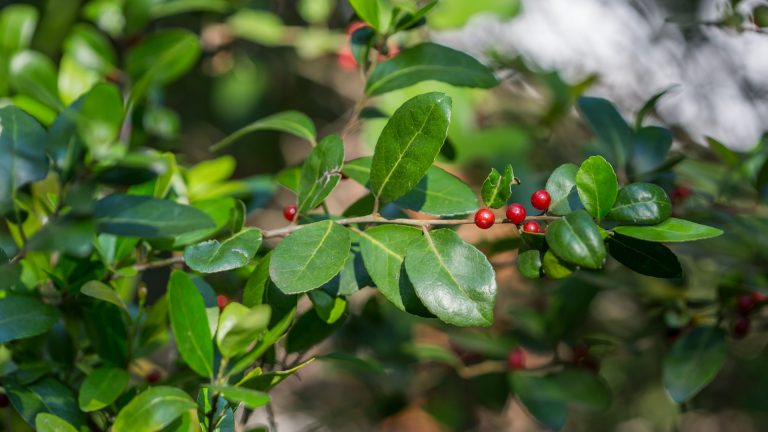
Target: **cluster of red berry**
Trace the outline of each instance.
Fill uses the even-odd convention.
[[[749,316],[751,312],[755,309],[755,305],[764,303],[768,300],[768,296],[760,292],[757,291],[750,294],[745,294],[739,297],[737,304],[737,308],[740,316],[736,321],[733,327],[733,333],[736,338],[743,338],[749,333],[751,326],[751,322]]]
[[[508,221],[516,225],[520,225],[526,219],[526,210],[520,203],[515,203],[508,206],[506,210],[506,217]],[[476,226],[482,229],[489,229],[495,222],[495,215],[489,208],[482,208],[476,212],[474,219]],[[538,190],[531,195],[531,203],[534,208],[545,212],[549,207],[551,203],[551,195],[545,190]],[[523,226],[523,231],[531,233],[541,233],[541,226],[535,221],[528,221]]]

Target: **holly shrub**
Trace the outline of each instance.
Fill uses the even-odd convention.
[[[270,392],[323,362],[350,362],[386,381],[385,363],[438,363],[450,371],[433,386],[438,395],[461,395],[463,386],[481,386],[479,403],[502,404],[512,394],[532,417],[550,429],[563,427],[570,412],[605,412],[620,395],[622,383],[610,382],[622,370],[632,379],[633,359],[647,354],[649,334],[674,334],[675,342],[652,346],[664,359],[654,373],[674,403],[686,404],[713,380],[728,357],[728,335],[749,336],[751,315],[767,300],[752,288],[765,280],[756,266],[764,262],[760,238],[749,233],[765,229],[765,220],[739,215],[729,203],[758,193],[768,176],[756,174],[764,154],[737,155],[712,139],[711,145],[723,162],[671,153],[672,132],[662,126],[646,126],[644,119],[660,96],[648,102],[632,127],[605,99],[581,97],[572,88],[541,124],[565,117],[574,102],[595,138],[582,159],[558,167],[542,178],[526,167],[518,178],[512,168],[529,162],[499,160],[477,190],[444,168],[455,149],[449,139],[454,113],[469,101],[438,91],[417,92],[389,114],[375,107],[378,97],[429,80],[455,87],[490,89],[501,85],[493,69],[462,52],[424,40],[423,27],[437,1],[415,8],[381,9],[375,0],[349,1],[362,23],[351,32],[344,65],[357,69],[365,87],[351,111],[319,134],[311,118],[295,109],[264,116],[215,142],[207,136],[208,158],[196,164],[158,143],[188,126],[164,102],[167,93],[184,91],[172,85],[214,52],[197,34],[173,25],[176,14],[200,13],[231,28],[226,37],[291,45],[267,35],[270,21],[258,10],[233,10],[228,2],[153,1],[89,1],[64,31],[47,26],[44,39],[62,35],[61,51],[32,43],[39,11],[28,5],[7,6],[0,14],[0,83],[7,102],[0,110],[0,211],[7,235],[0,251],[0,389],[9,430],[74,431],[241,431],[250,410],[269,409],[269,429],[276,429]],[[232,180],[235,159],[216,155],[261,130],[297,137],[310,152],[303,161],[274,175]],[[610,322],[583,332],[592,300],[602,292],[621,292],[634,286],[648,317],[642,327],[609,337]],[[539,307],[497,306],[497,276],[489,256],[517,249],[516,267],[524,278],[541,279]],[[364,124],[382,121],[371,156],[351,158],[344,142]],[[340,214],[329,211],[326,201],[343,181],[359,183],[368,193]],[[416,322],[450,335],[452,348],[412,340],[402,334]],[[495,231],[507,225],[503,238],[468,243],[455,229],[463,224]],[[283,226],[264,228],[250,223],[253,213],[283,210]],[[711,262],[742,240],[752,247],[744,260]],[[467,420],[448,420],[437,398],[429,412],[456,431],[468,427]],[[278,186],[296,197],[284,208],[270,198]],[[721,286],[695,298],[686,285]],[[599,373],[601,358],[621,352],[606,373]],[[563,90],[556,75],[526,72]],[[740,237],[715,238],[728,223]],[[671,280],[660,285],[642,285],[649,277]],[[533,365],[525,352],[550,360]],[[696,192],[677,186],[681,178]],[[324,341],[334,336],[336,352]]]

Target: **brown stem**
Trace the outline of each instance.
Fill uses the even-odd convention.
[[[133,267],[139,272],[144,271],[151,269],[160,268],[176,264],[180,264],[184,263],[184,259],[183,255],[175,255],[166,259],[138,264]]]

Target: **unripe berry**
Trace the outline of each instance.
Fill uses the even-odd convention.
[[[733,330],[734,337],[740,339],[744,337],[748,334],[750,330],[751,324],[749,319],[745,317],[741,317],[735,324]]]
[[[545,190],[538,190],[532,194],[531,199],[531,203],[533,207],[539,210],[546,210],[549,208],[551,201],[551,197],[549,193]]]
[[[151,384],[157,383],[162,378],[161,374],[157,369],[153,369],[146,377],[147,382]]]
[[[217,296],[217,303],[220,310],[222,310],[228,305],[230,300],[229,299],[226,295],[220,294],[218,295]]]
[[[525,208],[520,204],[517,203],[509,205],[506,211],[506,216],[509,221],[517,225],[521,224],[525,220],[526,212]]]
[[[10,406],[10,400],[6,394],[4,393],[0,393],[0,408],[5,408],[9,406]]]
[[[538,223],[534,221],[529,221],[525,223],[523,227],[523,231],[530,233],[540,233],[541,229]]]
[[[520,370],[526,368],[526,356],[524,351],[521,347],[517,347],[509,353],[507,359],[507,365],[510,370]]]
[[[495,215],[490,209],[484,208],[477,211],[475,215],[474,219],[476,226],[482,229],[488,229],[494,224],[495,220]]]
[[[740,296],[737,302],[737,306],[739,311],[742,315],[748,315],[754,305],[754,301],[751,295],[744,295]]]
[[[291,205],[286,206],[283,211],[283,215],[285,219],[289,221],[293,221],[295,218],[297,213],[297,209],[296,205],[291,204]]]

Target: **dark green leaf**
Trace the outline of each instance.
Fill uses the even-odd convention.
[[[286,350],[290,353],[304,351],[319,343],[332,334],[345,323],[345,319],[339,319],[332,324],[328,324],[321,319],[313,310],[309,310],[302,315],[297,321],[288,334],[286,344]]]
[[[128,384],[131,375],[123,369],[108,367],[103,367],[93,371],[86,377],[81,386],[78,399],[80,409],[85,412],[90,412],[99,410],[112,404],[121,394]]]
[[[187,265],[193,270],[204,273],[215,273],[239,268],[247,265],[257,252],[262,242],[262,235],[260,230],[253,228],[243,230],[222,242],[211,240],[187,247],[184,252],[184,259]]]
[[[607,217],[622,224],[643,225],[652,225],[657,224],[669,218],[672,211],[672,204],[666,192],[660,187],[654,184],[648,183],[633,183],[620,189],[613,207],[608,213]]]
[[[207,318],[205,304],[193,281],[186,273],[177,270],[172,273],[169,283],[168,289],[170,318],[179,353],[192,370],[204,377],[209,377],[213,375],[213,350],[212,337]]]
[[[340,171],[343,163],[344,155],[344,145],[339,135],[330,135],[319,142],[302,165],[300,181],[298,189],[298,212],[303,213],[319,206],[332,191],[338,183],[341,177]]]
[[[219,349],[224,357],[231,358],[247,352],[251,345],[253,345],[266,330],[270,320],[271,308],[267,305],[257,305],[250,309],[238,303],[230,303],[222,312],[220,318],[216,338]]]
[[[573,264],[593,269],[601,268],[606,256],[606,251],[604,243],[597,226],[589,215],[583,209],[569,214],[547,226],[546,239],[552,251],[560,258]]]
[[[66,216],[49,221],[29,239],[28,249],[32,251],[57,251],[74,256],[81,257],[87,257],[91,252],[93,247],[92,242],[95,237],[96,231],[96,226],[92,219],[77,219]]]
[[[395,28],[399,30],[407,30],[412,28],[420,24],[424,19],[426,14],[430,11],[438,4],[438,0],[433,0],[422,7],[414,13],[406,13],[400,18],[398,20]]]
[[[168,425],[187,411],[196,409],[197,405],[188,394],[179,389],[165,386],[153,387],[141,393],[133,399],[118,413],[111,431],[115,432],[152,432],[157,431]]]
[[[529,250],[519,253],[517,260],[517,268],[521,275],[529,279],[539,279],[541,275],[542,264],[541,251],[533,249],[535,250]]]
[[[763,200],[768,199],[768,158],[763,164],[759,171],[755,180],[755,185],[758,192]]]
[[[451,113],[451,99],[442,93],[427,93],[413,98],[406,102],[394,113],[383,130],[376,145],[371,165],[370,182],[372,192],[383,202],[390,202],[408,193],[421,179],[435,160],[446,137]]]
[[[697,327],[677,340],[665,357],[663,365],[663,378],[666,389],[672,399],[679,404],[691,399],[714,379],[725,362],[727,355],[725,333],[722,329],[715,327]]]
[[[670,218],[659,224],[650,226],[621,226],[614,228],[615,232],[623,235],[642,240],[654,242],[679,242],[700,240],[717,237],[723,234],[722,230],[704,225],[698,224],[690,221],[674,218]]]
[[[576,191],[576,175],[579,167],[574,164],[568,163],[560,166],[553,171],[548,180],[545,188],[551,197],[551,203],[549,209],[550,214],[561,216],[568,214],[576,210],[583,208]]]
[[[422,81],[431,80],[441,81],[455,86],[464,87],[490,88],[496,86],[498,82],[490,69],[472,57],[462,52],[447,47],[432,43],[423,43],[404,50],[391,59],[381,63],[376,67],[366,83],[366,93],[371,96],[383,94],[395,90],[407,87]]]
[[[205,213],[192,207],[179,204],[172,201],[140,196],[113,194],[102,199],[95,203],[94,213],[100,232],[130,237],[155,238],[170,238],[193,231],[214,228],[215,224]]]
[[[603,218],[610,210],[614,204],[618,191],[618,180],[612,166],[602,156],[592,156],[583,162],[576,174],[576,188],[581,201],[584,207],[591,215],[599,220]]]
[[[640,128],[635,134],[633,151],[629,163],[634,178],[652,172],[662,166],[666,159],[672,144],[673,138],[670,130],[662,127],[654,126]]]
[[[46,177],[48,170],[48,161],[45,152],[46,133],[37,121],[25,112],[14,106],[0,107],[0,214],[9,213],[13,208],[13,197],[16,190],[26,184],[40,180]]]
[[[507,165],[502,176],[495,168],[491,168],[491,172],[485,180],[482,186],[481,193],[482,199],[486,206],[493,208],[500,208],[506,204],[512,192],[511,188],[515,180],[512,167],[511,165]]]
[[[113,304],[127,313],[128,310],[122,298],[120,297],[115,289],[99,281],[93,280],[84,284],[80,290],[82,294]]]
[[[589,97],[581,97],[577,103],[591,129],[596,136],[601,147],[609,156],[610,160],[622,168],[631,156],[631,148],[633,136],[632,130],[612,103],[604,99]]]
[[[230,386],[208,386],[211,390],[220,394],[229,401],[241,403],[250,409],[255,409],[267,405],[270,401],[269,395],[260,391],[253,390],[245,388]]]
[[[286,294],[294,294],[309,291],[317,288],[327,282],[340,271],[348,257],[351,244],[349,230],[329,220],[311,224],[294,232],[282,241],[273,252],[270,265],[270,276],[278,288]]]
[[[61,418],[55,415],[47,413],[39,413],[35,418],[35,427],[38,432],[77,432],[77,429]]]
[[[121,365],[126,364],[128,353],[128,332],[123,313],[119,308],[107,302],[93,300],[88,297],[82,297],[78,302],[81,306],[81,312],[87,333],[92,346],[101,359],[112,364]]]
[[[35,336],[47,332],[54,325],[58,318],[56,309],[42,302],[36,298],[23,296],[9,295],[0,299],[0,344],[15,340]]]
[[[260,367],[253,370],[240,380],[237,385],[261,391],[267,391],[271,389],[281,382],[288,378],[315,360],[315,358],[313,357],[287,370],[279,370],[265,373]]]
[[[57,111],[63,108],[63,104],[59,98],[56,71],[56,67],[48,57],[41,53],[27,50],[28,51],[22,51],[13,56],[10,65],[10,82],[12,87],[18,92],[27,95],[49,107]]]
[[[446,229],[439,229],[416,239],[408,246],[405,258],[405,266],[416,293],[428,310],[447,323],[462,326],[488,326],[492,324],[496,290],[495,273],[487,258],[473,246],[465,242],[453,231]]]
[[[275,130],[291,134],[307,140],[314,145],[315,141],[316,131],[314,124],[311,119],[301,112],[295,111],[285,111],[264,118],[250,124],[236,131],[210,147],[211,152],[217,151],[233,143],[245,135],[255,131],[264,130]]]
[[[637,130],[641,130],[645,117],[649,114],[655,111],[658,101],[666,95],[671,91],[677,88],[680,85],[675,84],[660,91],[649,98],[638,112],[636,116],[635,127]]]
[[[354,31],[350,36],[350,49],[358,65],[367,65],[369,61],[370,50],[372,44],[375,40],[375,30],[368,26],[364,26]],[[360,118],[364,118],[362,111],[360,114]]]
[[[625,266],[638,273],[645,275],[662,278],[677,278],[682,276],[682,268],[677,258],[673,252],[662,244],[640,240],[618,234],[614,234],[608,238],[607,244],[610,255]]]
[[[57,416],[78,428],[85,427],[83,415],[78,409],[77,402],[74,395],[70,389],[59,381],[50,377],[46,377],[24,387],[6,386],[5,390],[13,406],[22,418],[30,425],[34,425],[37,415],[41,413],[49,413]]]
[[[573,267],[562,261],[554,254],[552,250],[545,251],[542,261],[542,269],[547,276],[553,279],[561,279],[570,275],[574,271]]]

